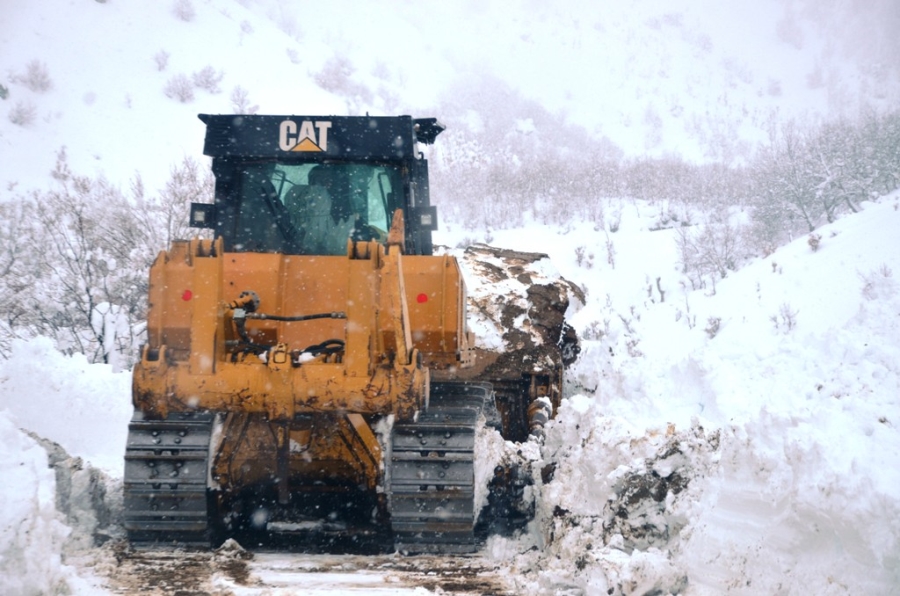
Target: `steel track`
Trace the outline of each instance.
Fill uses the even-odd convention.
[[[164,420],[146,420],[139,410],[130,422],[125,458],[124,493],[125,526],[129,540],[134,544],[150,544],[173,543],[202,546],[210,546],[210,531],[207,485],[210,440],[214,418],[212,413],[174,413]]]
[[[486,415],[492,425],[499,426],[499,417],[493,404],[491,385],[476,383],[434,383],[431,388],[430,406],[414,422],[394,424],[385,467],[391,530],[395,550],[407,553],[470,553],[477,551],[474,473],[476,428],[481,416]],[[146,420],[141,412],[136,412],[130,424],[126,449],[124,492],[125,526],[130,543],[138,546],[168,544],[210,546],[214,512],[209,506],[208,485],[209,451],[215,415],[211,413],[175,413],[162,420]]]
[[[419,553],[468,553],[477,551],[474,473],[476,426],[488,403],[492,404],[489,384],[436,383],[431,386],[430,404],[427,411],[421,413],[415,422],[394,424],[387,473],[390,516],[395,548],[400,552]]]

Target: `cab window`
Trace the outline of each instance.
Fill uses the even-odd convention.
[[[404,181],[401,167],[383,164],[324,163],[254,163],[241,166],[239,174],[236,220],[232,245],[235,251],[278,252],[289,254],[346,255],[348,237],[357,240],[386,240],[393,212],[400,207]]]

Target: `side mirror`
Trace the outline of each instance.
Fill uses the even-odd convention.
[[[216,208],[215,204],[203,203],[191,203],[189,226],[196,228],[205,228],[214,229],[216,224]]]

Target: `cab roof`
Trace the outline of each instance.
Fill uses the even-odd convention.
[[[273,158],[302,161],[332,159],[350,160],[401,161],[416,158],[416,142],[431,144],[445,127],[434,118],[414,119],[410,116],[387,116],[219,115],[200,114],[199,118],[207,125],[207,131],[204,146],[204,155],[217,157]]]

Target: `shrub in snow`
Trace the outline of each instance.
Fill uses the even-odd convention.
[[[862,290],[862,294],[865,299],[871,301],[879,299],[886,299],[890,297],[895,293],[897,284],[893,278],[893,271],[887,264],[883,264],[876,270],[871,271],[867,274],[859,273],[859,276],[863,284]]]
[[[610,321],[608,319],[601,323],[599,320],[594,320],[582,329],[581,334],[582,337],[587,340],[594,340],[594,341],[602,339],[604,336],[609,334],[609,325]]]
[[[251,105],[249,98],[249,94],[247,90],[240,86],[235,86],[230,96],[233,112],[237,114],[254,114],[258,111],[259,107],[258,105]]]
[[[192,78],[194,85],[199,88],[214,94],[217,94],[221,92],[219,85],[224,75],[222,71],[217,72],[212,66],[207,66],[199,71],[193,73]]]
[[[609,225],[609,230],[611,233],[615,233],[619,231],[621,223],[621,209],[617,209],[612,211],[608,219]]]
[[[721,317],[709,317],[707,326],[704,330],[710,339],[714,338],[718,334],[720,327],[721,321]]]
[[[796,327],[798,311],[792,308],[789,303],[785,302],[780,307],[778,313],[770,316],[770,319],[775,327],[776,330],[786,334]]]
[[[289,11],[279,10],[273,19],[277,27],[283,31],[287,35],[296,41],[300,41],[303,36],[302,30],[298,24],[296,19]]]
[[[356,82],[352,79],[355,69],[350,60],[345,56],[334,56],[325,63],[320,71],[313,76],[314,82],[323,89],[341,96],[357,104],[370,104],[373,99],[372,92],[365,86]]]
[[[777,246],[803,232],[812,233],[823,221],[832,222],[845,213],[858,211],[861,202],[889,193],[900,185],[900,163],[895,149],[900,138],[900,112],[881,114],[870,111],[856,121],[838,120],[826,123],[817,128],[803,127],[792,121],[771,128],[769,145],[763,147],[746,177],[752,188],[754,232],[759,246]]]
[[[37,114],[37,110],[34,104],[29,101],[21,101],[16,103],[14,107],[9,112],[8,117],[11,122],[16,125],[25,127],[31,125],[34,121]]]
[[[589,269],[593,268],[594,253],[586,253],[586,248],[583,246],[579,246],[575,248],[576,262],[579,266],[583,266]]]
[[[10,80],[25,85],[29,90],[39,93],[47,92],[52,86],[52,84],[46,64],[38,60],[33,60],[27,64],[25,73],[13,75]]]
[[[0,99],[4,100],[8,97],[9,93],[8,89],[0,83]]]
[[[194,96],[193,85],[190,79],[184,74],[178,74],[171,77],[164,88],[164,92],[166,96],[184,103],[188,103],[194,100]]]
[[[194,7],[191,0],[176,0],[173,5],[172,10],[173,14],[179,19],[186,22],[190,22],[195,18],[196,14]]]
[[[349,90],[353,84],[350,79],[355,70],[350,61],[346,56],[334,56],[325,63],[320,71],[314,75],[314,79],[317,85],[326,90],[338,93]]]
[[[822,238],[821,234],[812,233],[807,237],[807,242],[813,252],[817,252]]]
[[[162,193],[146,197],[140,178],[134,180],[129,197],[103,179],[82,178],[70,172],[62,150],[52,175],[58,185],[52,190],[0,202],[0,321],[0,357],[8,354],[11,339],[42,335],[53,339],[57,347],[69,353],[84,353],[91,362],[105,362],[121,368],[129,367],[143,338],[148,269],[157,253],[173,239],[193,236],[187,229],[188,203],[192,200],[212,200],[212,174],[189,158],[174,169]]]
[[[605,246],[607,254],[607,263],[611,266],[612,270],[616,268],[616,250],[612,240],[607,233],[606,235]]]
[[[661,277],[657,276],[655,280],[655,286],[648,278],[647,293],[647,297],[651,303],[656,303],[656,294],[654,294],[654,289],[656,292],[659,296],[659,300],[661,303],[665,302],[665,290],[663,290],[661,283]]]
[[[161,50],[155,54],[153,58],[156,65],[158,71],[164,71],[167,67],[170,54],[163,50]]]
[[[746,250],[743,236],[739,228],[722,218],[716,217],[712,221],[704,226],[700,230],[682,227],[676,228],[676,241],[683,273],[688,276],[693,289],[705,288],[707,278],[714,283],[717,278],[725,278],[728,272],[736,269]]]

